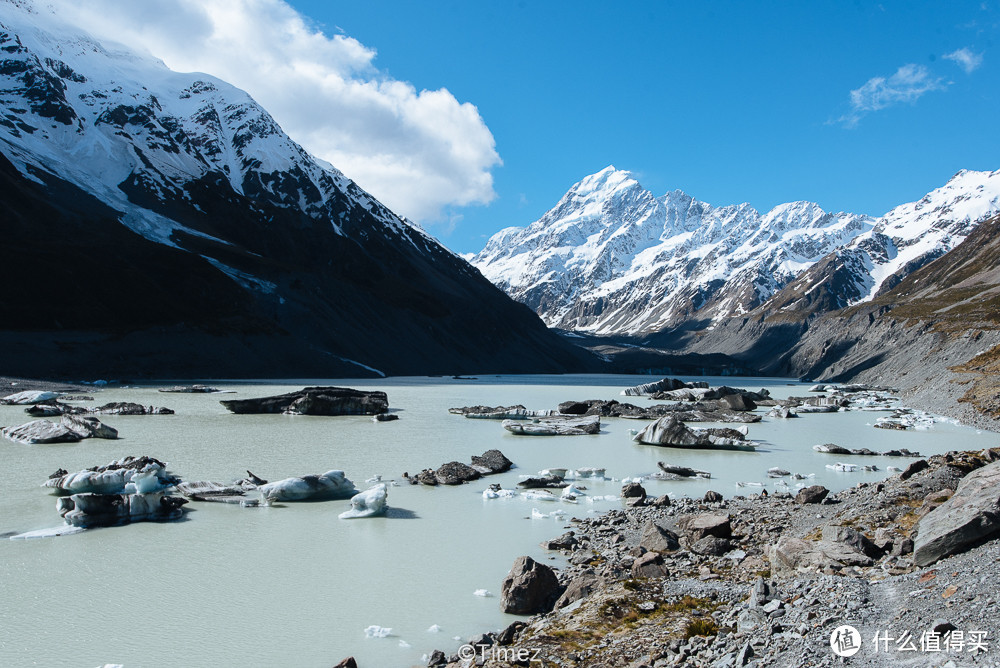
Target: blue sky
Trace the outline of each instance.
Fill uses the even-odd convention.
[[[426,89],[447,88],[458,100],[474,104],[494,137],[503,165],[493,168],[496,199],[486,206],[447,207],[442,217],[454,220],[427,226],[460,253],[480,249],[485,237],[504,226],[529,224],[551,207],[573,182],[610,164],[632,171],[655,194],[678,188],[715,205],[747,201],[762,211],[790,200],[811,199],[827,209],[878,214],[938,187],[959,169],[1000,169],[1000,84],[994,47],[1000,16],[998,3],[964,2],[742,2],[336,2],[293,0],[294,6],[328,32],[341,31],[378,51],[374,64],[388,75]],[[876,77],[884,78],[881,101],[865,100],[863,86]],[[943,57],[963,49],[973,57],[964,63]],[[918,78],[892,76],[909,64]],[[858,108],[851,105],[851,91],[861,90]]]
[[[1000,2],[718,2],[556,1],[248,0],[51,0],[92,33],[150,51],[175,70],[208,72],[249,91],[297,141],[347,174],[397,212],[419,222],[458,253],[479,251],[489,236],[503,227],[528,225],[553,206],[574,182],[611,164],[630,171],[655,194],[678,188],[714,205],[748,202],[762,212],[786,201],[812,200],[828,210],[880,215],[941,185],[960,169],[1000,169],[1000,56],[993,45],[1000,32]]]

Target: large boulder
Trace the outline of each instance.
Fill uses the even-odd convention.
[[[481,473],[473,467],[457,461],[451,461],[440,466],[434,473],[436,479],[439,484],[446,485],[459,485],[469,481],[475,480],[481,478]]]
[[[772,571],[776,575],[794,575],[801,572],[821,572],[827,569],[839,570],[847,566],[871,566],[874,560],[844,543],[828,541],[810,541],[789,537],[781,537],[769,551],[769,555]]]
[[[667,572],[662,555],[656,552],[648,552],[635,559],[633,563],[631,569],[632,576],[638,578],[642,577],[649,578],[661,578],[666,576]]]
[[[653,552],[668,552],[680,549],[679,537],[673,532],[659,525],[652,521],[648,521],[644,527],[639,542],[639,546]]]
[[[797,493],[794,499],[795,503],[800,504],[816,504],[820,503],[825,499],[829,492],[828,488],[818,485],[814,485],[809,487],[804,488]]]
[[[491,449],[478,456],[471,456],[472,467],[484,475],[500,473],[508,471],[513,466],[513,462],[506,457],[502,452],[497,449]]]
[[[720,513],[706,513],[695,515],[688,515],[681,518],[678,523],[678,527],[684,532],[690,545],[707,536],[712,536],[727,539],[732,537],[732,529],[729,515]]]
[[[590,595],[600,584],[600,580],[592,570],[587,570],[579,575],[569,582],[564,592],[556,602],[554,607],[558,609],[562,608],[578,600]]]
[[[961,480],[954,493],[950,498],[918,521],[915,527],[916,533],[913,558],[915,564],[922,567],[932,564],[944,557],[960,552],[984,541],[995,538],[1000,531],[1000,462],[994,462],[969,474]]]
[[[332,387],[307,387],[302,390],[286,394],[259,398],[227,400],[219,401],[225,408],[234,413],[241,414],[261,414],[280,413],[300,415],[321,415],[326,416],[349,415],[376,415],[388,411],[389,406],[386,393],[381,391],[365,391],[348,388]]]
[[[846,544],[874,560],[881,558],[884,554],[884,550],[880,548],[871,540],[860,532],[849,527],[843,526],[825,525],[822,530],[822,537],[824,541],[837,542]]]
[[[554,572],[551,568],[534,560],[528,556],[521,556],[515,560],[513,567],[503,581],[501,587],[501,610],[506,613],[528,615],[552,611],[555,602],[562,593],[562,589]]]

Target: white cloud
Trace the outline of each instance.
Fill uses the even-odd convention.
[[[873,111],[877,111],[901,103],[912,103],[927,92],[945,89],[946,85],[940,77],[933,77],[923,65],[908,64],[902,66],[890,77],[873,77],[860,87],[850,92],[850,112],[837,120],[848,127],[855,127],[862,117]]]
[[[391,79],[375,66],[376,51],[345,35],[328,36],[309,24],[307,19],[281,0],[50,0],[64,15],[95,35],[147,50],[177,71],[205,71],[244,89],[266,108],[293,139],[317,156],[330,162],[392,209],[412,219],[433,222],[441,218],[444,207],[489,203],[495,196],[491,169],[501,163],[492,135],[474,105],[460,102],[446,89],[417,91],[411,83]]]
[[[943,56],[944,59],[951,60],[958,64],[968,74],[978,68],[983,63],[983,55],[974,53],[969,48],[962,48]]]

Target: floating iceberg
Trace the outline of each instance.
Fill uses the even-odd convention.
[[[178,519],[183,515],[183,505],[187,503],[186,499],[174,496],[166,496],[161,493],[143,494],[95,494],[85,493],[59,498],[57,508],[67,523],[76,526],[86,528],[112,526],[118,526],[141,521],[164,521]]]
[[[344,472],[340,470],[332,470],[320,475],[310,475],[289,478],[260,486],[259,490],[266,501],[304,501],[342,499],[354,496],[357,492],[353,482],[346,478]]]
[[[338,518],[343,519],[372,517],[385,514],[387,505],[387,487],[383,482],[365,491],[352,497],[351,500],[351,509],[340,514]]]
[[[487,489],[483,491],[482,495],[484,499],[513,498],[519,494],[514,490],[509,490],[501,488],[499,484],[493,483]]]
[[[127,494],[160,492],[180,482],[178,478],[167,473],[165,464],[154,458],[145,456],[138,458],[129,456],[93,470],[85,470],[50,478],[41,486],[55,489],[62,494],[92,493],[97,494]]]
[[[57,399],[60,395],[59,393],[50,391],[24,391],[8,395],[0,399],[0,404],[17,405],[24,405],[40,403],[50,401]]]
[[[438,633],[442,631],[442,627],[436,624],[432,624],[427,630],[428,633]]]
[[[493,597],[492,593],[485,589],[478,589],[473,592],[473,595],[480,597]]]
[[[606,469],[604,468],[585,467],[576,470],[576,478],[599,478],[603,479],[605,477]]]
[[[549,517],[549,514],[542,513],[535,508],[533,508],[531,514],[531,519],[544,519]]]
[[[364,629],[365,636],[369,638],[383,638],[388,637],[391,633],[392,629],[375,625],[370,625]]]

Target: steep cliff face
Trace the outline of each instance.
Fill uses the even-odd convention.
[[[2,360],[6,373],[81,375],[354,375],[504,371],[537,372],[593,368],[593,359],[549,332],[530,310],[510,300],[475,269],[417,228],[392,213],[337,170],[305,153],[246,93],[210,76],[174,73],[157,61],[113,45],[101,44],[56,17],[41,3],[0,1],[0,227],[18,282],[28,290],[12,297]]]

